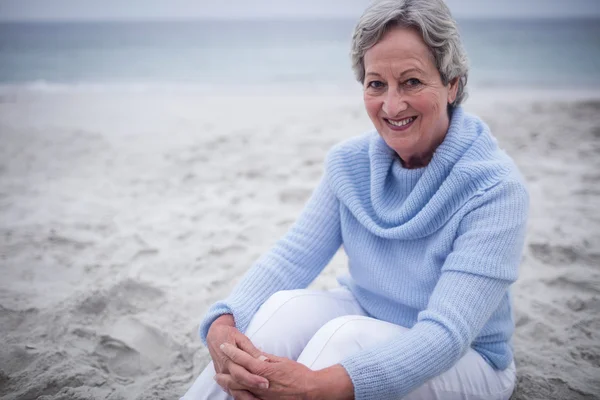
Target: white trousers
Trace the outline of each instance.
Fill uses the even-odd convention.
[[[348,356],[361,350],[378,344],[405,332],[407,328],[371,318],[367,316],[350,291],[343,287],[326,292],[306,289],[279,292],[270,297],[257,312],[249,325],[246,334],[256,347],[267,353],[296,360],[314,370],[319,370],[336,364]],[[516,374],[514,363],[504,371],[495,370],[474,350],[470,349],[451,369],[427,382],[402,399],[411,400],[508,400],[514,389]],[[181,400],[232,400],[214,381],[215,370],[212,361],[204,370]]]

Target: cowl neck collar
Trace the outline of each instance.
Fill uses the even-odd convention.
[[[327,165],[330,183],[339,200],[365,227],[378,236],[399,239],[423,237],[439,229],[460,206],[479,189],[477,182],[472,182],[460,166],[464,165],[467,171],[472,163],[493,159],[498,148],[486,125],[477,118],[465,113],[460,106],[453,111],[448,131],[444,140],[435,151],[430,162],[426,167],[415,169],[404,168],[397,154],[385,142],[376,131],[366,137],[362,149],[367,151],[357,151],[356,146],[345,150],[343,144],[331,153]]]

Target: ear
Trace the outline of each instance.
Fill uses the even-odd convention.
[[[453,104],[456,99],[457,96],[460,77],[457,77],[453,79],[453,80],[449,82],[448,87],[448,104]]]

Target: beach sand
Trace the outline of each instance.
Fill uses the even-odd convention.
[[[320,177],[326,152],[333,144],[371,129],[359,92],[346,95],[309,94],[232,95],[160,88],[132,90],[10,88],[0,91],[0,383],[0,399],[178,399],[210,360],[196,333],[199,322],[210,303],[225,297],[254,260],[277,240],[293,222]],[[600,92],[572,95],[538,93],[523,96],[507,92],[474,94],[465,107],[484,119],[527,178],[531,195],[531,217],[519,280],[513,288],[516,328],[514,341],[519,384],[513,399],[600,399],[600,212]],[[346,258],[341,251],[313,284],[314,288],[336,287],[335,275],[346,269]]]

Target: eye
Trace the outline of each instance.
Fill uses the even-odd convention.
[[[415,78],[411,78],[405,81],[405,85],[411,87],[416,87],[420,85],[421,85],[421,81],[419,79]]]
[[[384,87],[385,86],[383,82],[379,81],[372,81],[368,83],[367,87],[369,88],[376,89],[380,89]]]

